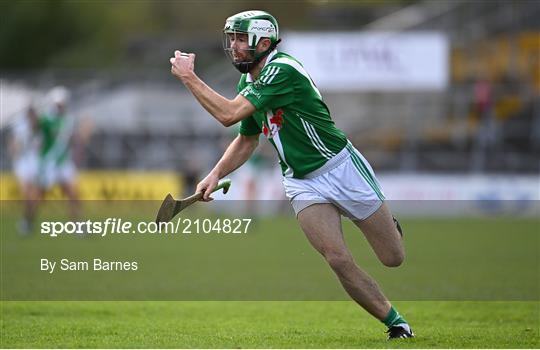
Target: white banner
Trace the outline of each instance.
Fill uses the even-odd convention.
[[[371,32],[311,32],[307,33],[289,32],[284,35],[280,49],[298,59],[304,66],[320,89],[330,91],[350,91],[381,90],[385,91],[416,90],[442,90],[446,88],[448,80],[448,40],[441,32],[405,32],[401,33]]]
[[[540,177],[536,175],[446,175],[412,174],[408,175],[398,174],[379,174],[378,178],[380,183],[393,211],[400,215],[427,216],[445,216],[509,215],[538,217],[540,213]]]

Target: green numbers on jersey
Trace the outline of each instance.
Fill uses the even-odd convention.
[[[279,157],[283,175],[287,177],[303,178],[307,174],[319,168],[344,148],[347,143],[346,135],[336,127],[324,102],[319,91],[308,74],[300,63],[291,56],[280,52],[269,55],[267,63],[261,72],[257,80],[253,82],[247,74],[243,74],[238,85],[238,92],[245,97],[256,107],[257,111],[251,116],[241,121],[239,134],[246,135],[254,135],[263,133],[277,150]]]

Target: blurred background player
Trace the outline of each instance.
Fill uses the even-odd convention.
[[[25,112],[17,120],[13,126],[9,144],[9,151],[12,159],[13,169],[24,204],[23,217],[19,223],[18,228],[21,233],[26,234],[31,232],[33,225],[38,195],[37,177],[38,173],[38,156],[40,144],[40,138],[38,132],[38,117],[35,108],[30,103]]]
[[[77,141],[77,137],[75,121],[74,117],[67,113],[67,106],[69,102],[70,93],[64,86],[59,86],[52,89],[47,96],[47,100],[53,104],[49,112],[40,116],[38,122],[40,135],[42,140],[39,163],[39,174],[38,181],[40,189],[40,197],[43,198],[47,191],[51,190],[55,185],[59,185],[62,191],[69,201],[69,207],[70,213],[73,218],[78,218],[80,207],[76,185],[76,181],[77,171],[73,159],[72,149]]]

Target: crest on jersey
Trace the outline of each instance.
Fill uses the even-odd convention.
[[[263,121],[263,125],[262,130],[263,134],[269,139],[274,137],[279,131],[282,127],[284,122],[283,111],[282,109],[278,109],[275,114],[271,117],[269,119],[269,123],[268,125],[267,121]]]

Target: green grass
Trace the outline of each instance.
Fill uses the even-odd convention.
[[[36,233],[33,237],[22,238],[9,229],[9,220],[1,222],[2,300],[104,300],[180,300],[195,301],[216,300],[289,301],[322,300],[347,301],[348,297],[323,259],[310,245],[293,217],[276,217],[255,220],[247,234],[199,234],[167,236],[141,235],[94,237],[50,237]],[[404,264],[398,268],[387,268],[380,263],[360,232],[348,221],[344,220],[344,229],[347,242],[359,265],[377,280],[390,300],[428,301],[451,300],[504,301],[538,301],[540,294],[540,267],[538,249],[540,245],[540,221],[535,218],[489,218],[429,219],[403,219],[407,257]],[[58,261],[62,258],[91,261],[95,257],[110,261],[137,261],[139,268],[136,272],[70,271],[50,273],[40,271],[40,258]],[[113,207],[110,212],[100,209],[98,218],[120,216]],[[146,218],[143,211],[139,217]]]
[[[415,339],[402,340],[389,342],[385,341],[384,326],[371,318],[351,302],[2,302],[2,347],[59,348],[78,348],[83,347],[102,348],[325,348],[539,348],[539,302],[434,302],[400,302],[396,304],[400,311],[406,314],[417,335]]]
[[[126,348],[141,347],[166,348],[368,348],[393,347],[436,348],[539,348],[540,310],[540,219],[508,216],[475,218],[402,218],[407,256],[404,266],[390,269],[382,266],[359,231],[344,219],[344,230],[347,242],[359,265],[375,278],[385,293],[411,323],[418,338],[403,342],[386,342],[383,325],[351,302],[322,258],[309,245],[292,216],[256,219],[248,233],[239,235],[200,234],[168,236],[141,235],[96,237],[49,237],[35,233],[32,237],[20,238],[14,229],[19,212],[17,206],[4,203],[0,225],[1,347],[69,348],[90,347]],[[61,272],[50,274],[39,270],[39,258],[58,259],[63,258],[75,259],[138,260],[140,268],[134,272]],[[105,203],[85,202],[85,220],[118,217],[135,221],[151,221],[158,203],[124,202]],[[63,203],[53,203],[41,212],[41,219],[58,220],[64,213]],[[207,212],[187,211],[192,218],[209,216]]]

